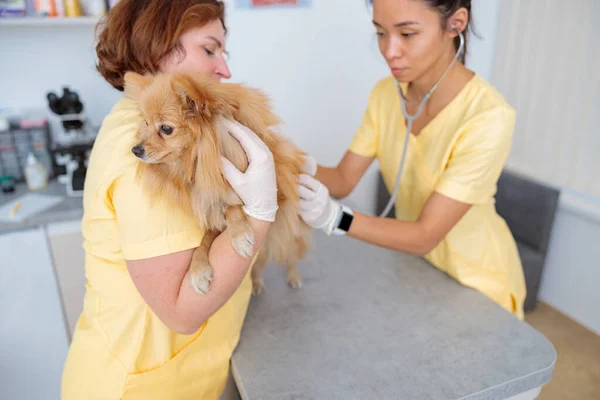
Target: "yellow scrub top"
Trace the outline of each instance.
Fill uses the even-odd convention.
[[[410,134],[403,174],[395,203],[396,218],[406,221],[416,221],[427,200],[434,191],[456,200],[473,205],[437,246],[425,256],[426,260],[464,285],[476,289],[519,318],[523,319],[523,304],[526,294],[523,270],[515,241],[505,222],[496,212],[494,196],[498,179],[510,150],[515,119],[515,111],[491,85],[476,74],[456,97],[417,135]],[[377,157],[385,184],[391,193],[394,187],[406,136],[406,126],[394,77],[388,77],[378,82],[371,93],[362,124],[355,134],[349,149],[353,153],[367,157]],[[406,94],[407,85],[402,83],[401,88]]]
[[[169,329],[153,312],[140,295],[128,273],[124,259],[142,259],[181,251],[199,246],[203,235],[196,218],[183,212],[176,206],[158,202],[151,204],[134,177],[136,160],[130,149],[135,143],[134,135],[142,117],[130,99],[119,100],[104,121],[92,151],[87,172],[83,202],[84,212],[82,227],[86,257],[86,291],[83,310],[78,320],[63,373],[62,400],[139,400],[177,400],[218,399],[228,379],[230,357],[237,344],[251,293],[251,281],[249,271],[233,297],[192,335],[180,335]]]

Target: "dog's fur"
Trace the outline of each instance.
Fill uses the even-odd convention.
[[[144,118],[139,127],[133,152],[142,162],[138,163],[137,176],[152,199],[164,198],[182,206],[197,216],[205,233],[200,246],[194,252],[189,272],[190,283],[198,293],[207,293],[212,274],[208,259],[208,251],[213,240],[227,228],[234,248],[242,257],[252,257],[255,240],[248,218],[242,208],[242,202],[222,174],[220,155],[226,156],[242,173],[247,169],[248,161],[244,149],[223,127],[219,118],[225,118],[239,122],[257,134],[272,152],[275,164],[279,207],[275,220],[260,250],[252,270],[253,292],[258,295],[265,286],[260,272],[269,259],[287,267],[287,281],[290,286],[298,288],[302,283],[296,264],[308,251],[312,230],[298,216],[297,176],[301,173],[304,153],[274,130],[280,122],[271,109],[269,99],[260,91],[238,84],[225,83],[181,73],[142,75],[130,72],[125,75],[125,96],[136,101]]]

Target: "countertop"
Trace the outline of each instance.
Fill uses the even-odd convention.
[[[21,223],[8,223],[0,220],[0,234],[12,231],[37,227],[52,223],[76,220],[82,218],[83,214],[83,206],[81,197],[69,197],[66,193],[66,188],[64,184],[59,183],[55,180],[51,180],[46,188],[35,192],[35,193],[64,196],[64,200],[55,206],[35,215]],[[0,193],[0,206],[17,198],[29,192],[27,186],[23,183],[16,184],[16,191],[9,194]]]
[[[318,233],[311,255],[298,265],[305,284],[299,291],[286,287],[284,271],[270,264],[264,271],[266,290],[260,296],[252,298],[239,344],[232,361],[232,371],[243,400],[376,399],[503,399],[541,386],[550,380],[556,359],[555,350],[549,341],[529,325],[517,319],[481,294],[458,283],[420,258],[372,246],[347,237],[329,237]]]

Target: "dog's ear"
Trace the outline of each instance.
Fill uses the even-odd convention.
[[[189,117],[198,116],[202,116],[209,119],[213,116],[215,111],[213,108],[214,102],[208,97],[210,96],[209,91],[204,87],[203,83],[196,81],[188,75],[182,74],[178,74],[173,81],[175,89],[181,99],[184,113]]]
[[[180,88],[179,94],[183,103],[184,111],[187,116],[193,116],[202,115],[211,116],[209,111],[207,102],[201,99],[194,96],[191,92],[184,89]]]
[[[133,72],[126,72],[124,79],[124,93],[126,97],[136,101],[140,96],[144,89],[149,86],[153,79],[152,75],[143,75]]]

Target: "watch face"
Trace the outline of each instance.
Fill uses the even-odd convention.
[[[343,212],[342,215],[338,228],[344,231],[348,232],[353,219],[353,215]]]

